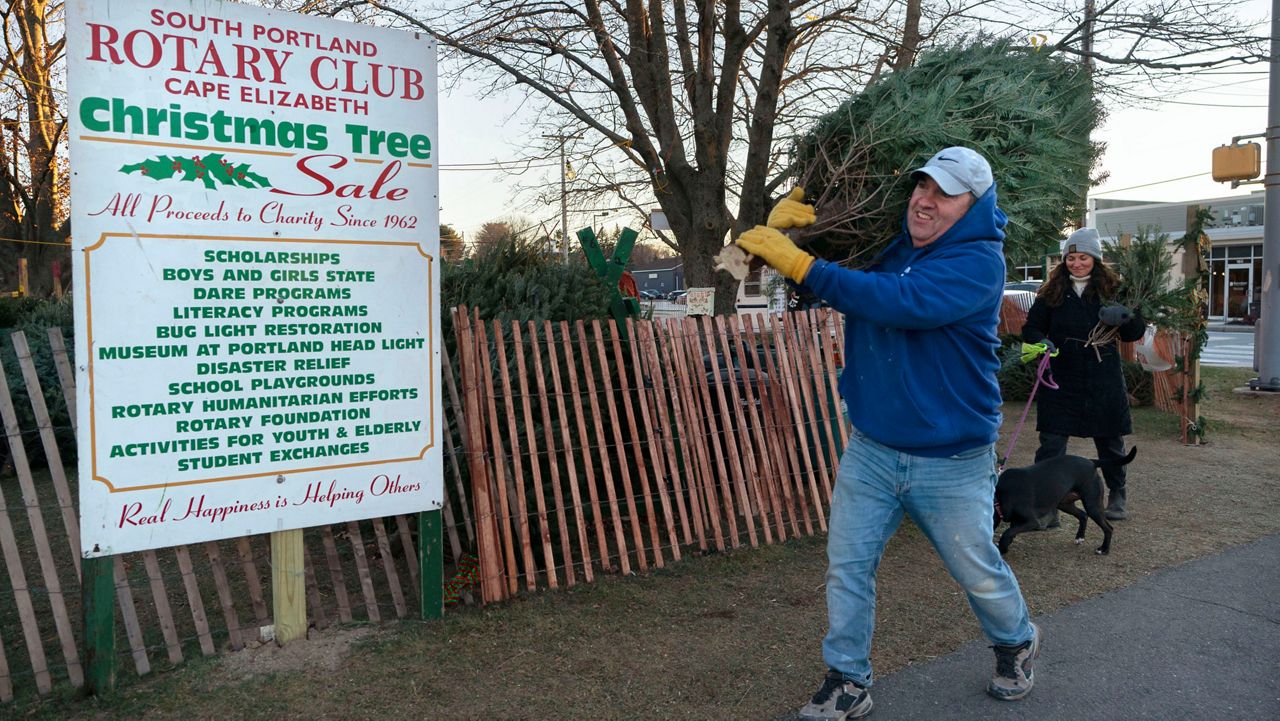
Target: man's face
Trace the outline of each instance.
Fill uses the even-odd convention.
[[[967,192],[954,196],[946,194],[931,176],[921,174],[909,201],[907,219],[907,227],[914,247],[919,248],[927,245],[943,235],[948,230],[964,215],[975,200],[972,194]]]

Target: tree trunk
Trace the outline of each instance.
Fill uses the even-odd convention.
[[[686,207],[669,195],[663,206],[673,233],[679,241],[684,269],[686,287],[715,287],[715,313],[719,315],[733,313],[736,306],[737,280],[727,273],[714,270],[715,258],[728,240],[731,220],[719,199],[724,196],[718,178],[697,174],[686,185],[687,197],[694,201]]]
[[[911,67],[919,50],[922,39],[919,26],[921,18],[921,0],[908,0],[903,28],[902,41],[898,48],[891,66],[897,72]]]
[[[31,286],[27,291],[33,295],[46,296],[52,291],[52,261],[69,262],[69,249],[58,245],[66,240],[65,228],[58,221],[63,191],[57,155],[57,146],[66,125],[53,94],[51,68],[61,46],[51,48],[46,33],[47,2],[43,0],[23,0],[16,6],[18,26],[22,38],[23,56],[19,71],[26,95],[28,130],[25,146],[30,181],[29,198],[22,220],[22,239],[33,242],[22,250],[21,255],[28,259]]]

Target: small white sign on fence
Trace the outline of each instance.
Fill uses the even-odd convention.
[[[411,34],[213,0],[150,2],[75,0],[66,3],[82,545],[87,557],[438,508],[442,503],[440,370],[436,53],[435,41]]]
[[[686,315],[690,316],[705,315],[714,315],[715,287],[705,287],[703,288],[689,288],[686,297]]]

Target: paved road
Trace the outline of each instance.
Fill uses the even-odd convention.
[[[974,641],[949,655],[883,678],[871,689],[876,708],[870,721],[1275,721],[1280,718],[1280,677],[1276,664],[1280,654],[1280,563],[1280,535],[1273,535],[1218,555],[1161,571],[1130,586],[1034,619],[1043,628],[1045,640],[1034,692],[1025,701],[1004,704],[985,697],[983,689],[995,662],[984,641]]]
[[[1217,332],[1211,331],[1208,335],[1208,342],[1201,356],[1201,365],[1245,367],[1253,368],[1254,337],[1253,333],[1239,332]]]

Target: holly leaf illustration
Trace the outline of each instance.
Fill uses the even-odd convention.
[[[250,170],[250,165],[246,163],[236,164],[227,160],[222,153],[209,153],[204,156],[173,156],[163,155],[137,163],[122,166],[120,172],[128,174],[139,173],[158,181],[176,178],[181,181],[200,182],[209,190],[216,190],[219,184],[237,186],[251,189],[271,186],[267,178]]]

